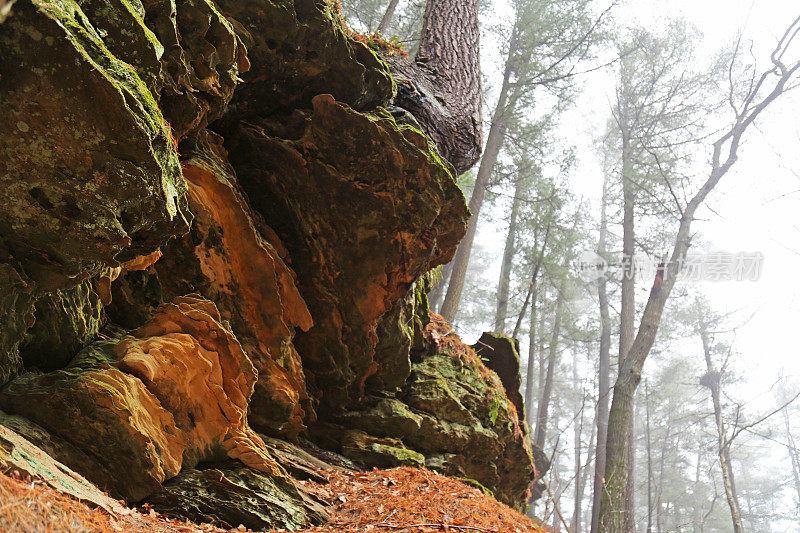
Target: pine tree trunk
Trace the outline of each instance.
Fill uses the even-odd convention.
[[[499,155],[506,132],[506,110],[508,91],[508,78],[511,72],[507,70],[504,83],[494,115],[487,139],[486,149],[481,160],[469,206],[471,215],[465,235],[459,245],[454,258],[452,273],[440,314],[450,323],[454,322],[457,314],[465,281],[473,244],[488,182]]]
[[[536,424],[534,434],[534,445],[544,449],[549,415],[549,407],[552,395],[553,382],[558,353],[558,347],[562,317],[562,312],[565,290],[565,285],[563,280],[559,287],[556,301],[553,330],[549,348],[547,367],[546,373],[537,410]]]
[[[376,32],[379,34],[384,34],[388,28],[398,4],[400,0],[390,0],[390,1],[378,26]]]
[[[520,197],[522,193],[522,180],[520,178],[516,185],[514,198],[512,202],[508,232],[506,238],[500,275],[498,284],[496,314],[494,320],[494,331],[500,333],[504,333],[506,320],[508,311],[508,301],[510,289],[510,279],[515,251],[515,243],[518,212],[520,207]]]
[[[723,485],[732,520],[734,533],[742,533],[743,527],[740,506],[736,490],[735,480],[730,457],[730,441],[727,436],[727,431],[723,419],[721,401],[721,372],[714,367],[711,355],[711,345],[707,325],[701,321],[699,331],[703,346],[707,370],[707,373],[701,383],[709,388],[712,400],[718,440],[718,455],[722,471]]]
[[[532,299],[530,318],[529,345],[527,368],[525,403],[527,421],[531,428],[534,424],[534,408],[533,408],[535,384],[534,380],[537,352],[537,334],[536,289],[535,281],[532,281],[531,292],[529,295]]]
[[[607,278],[603,275],[598,278],[598,294],[600,313],[601,330],[599,354],[598,382],[597,423],[597,438],[595,460],[594,489],[592,509],[591,532],[595,533],[599,532],[599,522],[600,502],[604,488],[603,477],[605,472],[606,458],[606,439],[608,427],[609,395],[611,390],[610,381],[610,360],[611,326],[608,295],[606,286]],[[608,226],[607,215],[608,193],[608,176],[604,180],[600,224],[600,232],[598,244],[598,255],[605,259],[607,252],[607,240]]]
[[[646,443],[647,465],[647,520],[646,533],[652,533],[653,521],[652,481],[653,475],[652,466],[651,439],[650,416],[650,411],[649,390],[645,381],[645,398],[646,420]]]
[[[635,251],[635,239],[634,216],[635,192],[633,178],[633,162],[628,134],[623,129],[622,152],[623,225],[623,277],[621,287],[619,354],[618,364],[620,368],[633,342],[635,331],[635,265],[633,259]],[[624,533],[633,533],[635,529],[634,510],[634,473],[633,418],[631,418],[628,430],[628,451],[629,455],[627,463],[628,470],[624,512]]]
[[[394,104],[410,112],[416,119],[425,133],[433,140],[442,156],[454,166],[457,174],[461,174],[474,165],[480,157],[482,140],[481,97],[481,75],[479,61],[479,35],[478,12],[479,0],[427,0],[418,52],[413,59],[397,54],[385,56],[399,88]]]
[[[584,418],[585,396],[579,401],[576,396],[575,412],[573,419],[574,432],[573,436],[574,444],[575,489],[574,496],[574,504],[573,513],[570,524],[570,532],[578,532],[581,528],[581,515],[584,485],[583,466],[581,459],[583,451],[581,440],[584,422]],[[572,369],[573,387],[577,391],[580,385],[577,369],[577,352],[572,361]]]

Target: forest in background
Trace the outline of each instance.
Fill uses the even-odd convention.
[[[729,35],[728,46],[706,51],[700,30],[687,19],[662,17],[653,25],[630,24],[623,4],[573,0],[549,1],[481,2],[484,154],[478,164],[459,178],[474,217],[454,261],[438,270],[430,304],[464,334],[493,330],[520,339],[525,403],[534,441],[551,457],[547,492],[531,511],[558,531],[599,531],[602,489],[616,482],[605,478],[609,461],[626,472],[625,531],[796,531],[800,520],[800,464],[797,447],[800,380],[791,375],[771,377],[772,386],[752,391],[748,374],[759,371],[743,355],[736,336],[757,310],[718,305],[706,282],[717,280],[753,284],[765,258],[750,250],[719,251],[716,243],[689,227],[712,189],[732,190],[741,185],[724,174],[736,166],[741,138],[771,135],[768,128],[751,127],[763,110],[796,113],[788,94],[796,85],[798,20],[774,18],[779,39],[754,46],[746,36]],[[425,7],[424,0],[347,0],[341,4],[352,28],[364,33],[375,33],[414,56]],[[605,127],[593,132],[589,148],[563,124],[574,108],[585,104],[587,91],[593,96],[594,112],[604,115]],[[598,174],[580,179],[593,182],[595,194],[584,194],[574,185],[587,150],[596,158]],[[619,407],[629,395],[631,420],[611,417],[612,435],[606,437],[612,401]],[[586,85],[600,71],[612,84],[600,97]],[[788,352],[792,350],[791,332],[782,331]],[[591,266],[600,261],[609,267],[596,273]],[[618,375],[642,377],[618,381]]]

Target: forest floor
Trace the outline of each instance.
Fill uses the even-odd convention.
[[[329,524],[301,530],[308,533],[390,532],[395,533],[487,533],[545,533],[531,520],[472,487],[431,471],[403,467],[387,470],[375,470],[368,472],[329,472],[329,484],[323,486],[335,503]],[[90,506],[51,489],[41,482],[0,474],[0,531],[9,533],[24,532],[88,532],[219,533],[226,531],[207,524],[196,524],[168,519],[149,509],[124,509],[113,514]],[[248,532],[241,526],[233,532]]]

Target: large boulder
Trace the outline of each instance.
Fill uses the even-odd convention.
[[[15,3],[13,16],[0,27],[0,98],[4,104],[0,108],[0,261],[9,262],[12,258],[25,266],[26,274],[39,283],[43,290],[71,287],[98,272],[103,265],[118,266],[120,262],[153,252],[172,235],[187,231],[189,217],[184,196],[186,188],[169,128],[149,90],[131,66],[114,56],[74,0],[41,1],[31,0]]]
[[[28,477],[34,480],[40,480],[59,491],[68,494],[76,499],[87,502],[111,512],[122,508],[119,504],[79,474],[54,459],[44,451],[28,440],[2,424],[4,415],[0,412],[0,471]]]
[[[202,469],[187,469],[164,485],[163,490],[148,499],[147,503],[160,512],[176,518],[184,519],[199,523],[211,523],[227,529],[233,529],[241,525],[249,529],[260,531],[279,529],[296,530],[310,524],[323,523],[328,517],[321,504],[289,479],[267,475],[235,463],[225,463]]]
[[[519,347],[518,341],[501,334],[489,332],[484,332],[476,343],[472,347],[476,354],[490,370],[494,371],[499,377],[508,397],[516,409],[518,417],[522,421],[526,420],[523,398],[520,392],[521,382]]]
[[[313,99],[313,113],[295,115],[292,140],[276,137],[260,126],[244,123],[226,139],[231,161],[254,209],[261,213],[286,246],[302,292],[315,324],[309,331],[296,334],[295,345],[302,358],[311,391],[320,403],[321,412],[338,411],[362,396],[366,379],[378,370],[373,354],[377,341],[375,330],[379,319],[407,294],[412,284],[428,270],[449,260],[466,229],[467,209],[449,167],[441,160],[426,137],[410,126],[398,125],[388,113],[362,114],[334,100],[330,95],[320,95]]]

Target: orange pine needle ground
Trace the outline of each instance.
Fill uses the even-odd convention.
[[[528,518],[487,496],[477,489],[428,470],[401,467],[395,469],[356,473],[332,471],[328,474],[329,483],[323,489],[330,493],[335,504],[330,524],[303,529],[305,533],[349,533],[353,532],[432,533],[490,532],[495,533],[545,533]],[[122,532],[185,533],[221,533],[225,531],[207,524],[200,525],[168,519],[151,510],[128,509],[113,515],[101,509],[94,508],[53,490],[37,481],[23,480],[0,474],[0,531],[11,533],[55,532],[101,533]],[[249,531],[241,527],[233,532]]]
[[[399,533],[483,532],[502,533],[545,533],[533,521],[483,493],[478,489],[431,471],[406,467],[385,470],[374,470],[370,472],[330,472],[328,477],[330,484],[326,487],[334,496],[335,506],[330,524],[301,530],[308,533],[394,532]]]

